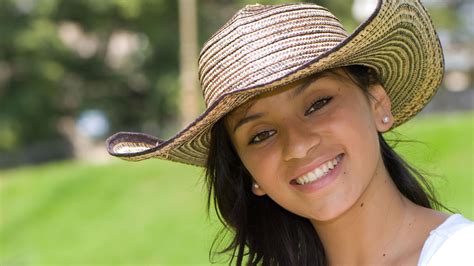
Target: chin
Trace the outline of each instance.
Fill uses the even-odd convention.
[[[355,197],[346,197],[332,200],[318,207],[315,211],[314,209],[313,212],[308,218],[317,222],[327,222],[335,220],[342,216],[352,208],[357,200]]]
[[[327,210],[321,211],[316,214],[312,215],[309,219],[317,222],[328,222],[334,220],[335,220],[343,214],[344,212],[343,210],[335,209],[337,210],[332,209],[334,210]]]

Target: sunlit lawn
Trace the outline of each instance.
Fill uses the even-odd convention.
[[[415,142],[400,142],[397,149],[403,154],[405,158],[428,176],[435,185],[441,200],[446,206],[458,211],[470,219],[474,219],[474,111],[462,114],[442,115],[427,117],[422,117],[409,122],[396,131],[404,135],[398,138],[414,141]]]
[[[72,162],[55,163],[36,167],[28,167],[0,172],[0,265],[149,265],[208,264],[208,252],[215,235],[220,226],[214,217],[208,218],[206,214],[206,201],[201,169],[157,160],[136,163],[122,162],[115,159],[111,165],[95,166]],[[424,143],[404,142],[397,147],[412,162],[431,175],[444,203],[473,219],[474,141],[474,112],[464,114],[422,117],[412,121],[398,131],[403,133],[402,139],[417,140]]]

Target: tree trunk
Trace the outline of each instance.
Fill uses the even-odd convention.
[[[182,125],[186,125],[197,117],[199,113],[199,105],[198,103],[200,95],[199,91],[197,63],[198,58],[197,53],[197,25],[196,4],[195,0],[179,0],[180,37],[180,68],[181,84],[180,107],[180,121]]]

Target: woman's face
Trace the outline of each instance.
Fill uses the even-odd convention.
[[[375,99],[369,99],[362,90],[354,84],[344,71],[339,69],[332,72],[325,72],[312,79],[308,79],[293,83],[275,92],[258,97],[228,115],[226,119],[226,127],[239,156],[259,187],[252,190],[257,195],[267,195],[284,208],[300,216],[319,221],[329,220],[339,216],[355,204],[378,173],[384,172],[379,150],[377,131],[385,131],[389,129],[393,121],[390,111],[390,102],[381,85],[373,85],[368,89]],[[390,123],[382,123],[383,116],[389,116]]]

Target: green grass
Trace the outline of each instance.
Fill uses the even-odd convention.
[[[1,258],[0,265],[38,265],[53,264],[58,265],[89,264],[106,265],[129,264],[153,264],[174,265],[180,263],[207,263],[209,247],[218,227],[214,220],[208,220],[205,211],[205,196],[200,169],[154,160],[145,162],[139,163],[116,162],[106,166],[94,166],[75,163],[58,163],[39,167],[25,168],[1,173],[1,216],[0,243]]]
[[[202,171],[197,168],[156,160],[132,163],[115,160],[112,164],[100,166],[88,165],[75,162],[54,163],[42,166],[22,168],[0,172],[0,265],[151,265],[208,264],[208,250],[217,231],[220,227],[215,217],[207,218],[205,191],[202,182]],[[473,167],[474,113],[424,117],[411,121],[396,131],[403,133],[401,138],[423,142],[402,142],[396,147],[410,162],[429,173],[444,203],[469,218],[474,219]],[[389,134],[389,138],[400,137]]]
[[[423,172],[432,182],[436,188],[441,202],[454,211],[462,213],[465,216],[474,219],[474,112],[469,112],[461,114],[447,114],[428,117],[416,118],[396,130],[403,136],[394,136],[396,138],[409,140],[406,142],[401,142],[396,146],[396,150],[400,152],[407,160]],[[390,134],[388,138],[393,137]]]

